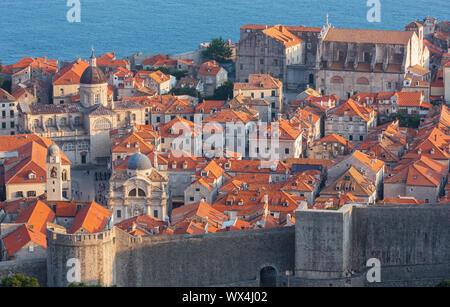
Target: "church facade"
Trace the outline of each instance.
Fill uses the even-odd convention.
[[[316,88],[321,94],[326,95],[336,94],[342,99],[347,99],[359,92],[385,92],[398,91],[402,89],[405,72],[410,67],[416,65],[426,66],[426,49],[422,42],[424,32],[406,31],[389,31],[333,28],[328,24],[323,28],[319,38],[316,65]]]
[[[147,156],[139,152],[127,158],[122,166],[115,167],[110,180],[110,189],[108,199],[108,209],[113,210],[113,222],[115,224],[132,217],[142,215],[150,215],[157,219],[164,220],[168,217],[168,201],[169,197],[168,184],[168,176],[158,171],[158,167],[156,159],[152,164]]]
[[[93,52],[89,64],[80,79],[79,101],[70,102],[58,105],[48,104],[31,105],[20,103],[18,107],[19,111],[19,121],[18,130],[22,133],[34,133],[40,136],[51,138],[63,151],[73,165],[88,164],[107,164],[110,154],[110,142],[109,133],[110,129],[125,128],[137,124],[145,124],[145,108],[137,103],[131,102],[122,103],[108,100],[108,88],[107,79],[103,72],[96,64],[96,59]]]

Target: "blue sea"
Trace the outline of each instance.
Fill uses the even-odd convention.
[[[427,1],[413,0],[381,0],[381,23],[371,23],[367,21],[367,0],[281,0],[277,1],[267,0],[81,0],[81,23],[69,23],[65,17],[68,11],[67,0],[0,0],[0,58],[4,64],[10,64],[25,56],[45,56],[62,60],[72,60],[78,56],[88,58],[92,44],[98,55],[113,50],[118,58],[124,57],[139,51],[147,54],[184,52],[196,49],[199,44],[219,36],[237,42],[239,38],[239,28],[245,24],[269,24],[302,25],[320,27],[325,23],[327,11],[330,23],[336,27],[403,30],[405,25],[414,19],[432,16],[440,20],[449,19],[450,7],[449,0],[431,0]]]

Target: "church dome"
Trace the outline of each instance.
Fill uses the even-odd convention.
[[[83,84],[100,84],[107,83],[107,81],[106,77],[103,72],[99,67],[90,65],[92,66],[87,67],[85,71],[83,73],[80,79],[80,83]]]
[[[58,156],[59,154],[59,147],[56,145],[52,145],[48,147],[48,155],[51,156]]]
[[[140,171],[144,170],[148,170],[152,168],[151,163],[149,159],[146,155],[140,153],[136,153],[130,157],[128,161],[127,168],[129,170],[136,170]]]

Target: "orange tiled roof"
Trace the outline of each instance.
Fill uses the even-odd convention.
[[[207,219],[208,223],[213,227],[220,228],[223,222],[227,220],[227,216],[225,215],[208,204],[204,202],[200,202],[196,203],[183,206],[177,208],[172,211],[172,224],[176,225],[181,222],[188,221],[192,221],[199,218],[205,220]]]
[[[392,171],[385,180],[385,183],[401,183],[412,186],[431,186],[436,187],[440,185],[442,179],[447,173],[447,168],[446,164],[428,158],[422,155],[419,160],[402,160]]]
[[[55,75],[53,79],[53,85],[75,84],[79,84],[81,76],[89,65],[89,63],[81,59],[78,59],[73,62],[65,66],[58,71]]]
[[[166,225],[167,227],[167,223],[150,215],[140,215],[127,219],[115,224],[115,226],[125,231],[126,231],[135,236],[146,235],[150,232],[154,231],[157,226],[161,232]]]
[[[352,155],[364,165],[372,170],[377,173],[377,172],[381,170],[385,163],[381,160],[373,158],[365,154],[358,150],[356,150]]]
[[[216,75],[221,71],[219,70],[223,69],[216,61],[212,60],[211,60],[200,65],[199,69],[198,74],[203,75]]]
[[[356,29],[351,29],[331,28],[327,33],[324,39],[325,41],[358,43],[379,44],[402,45],[408,44],[415,32],[409,31],[394,31],[378,30]]]
[[[32,242],[46,249],[47,245],[46,235],[38,231],[31,229],[26,223],[15,230],[10,233],[5,237],[3,238],[3,242],[8,253],[8,255],[12,256],[15,254],[27,244],[30,242]]]
[[[27,208],[20,213],[16,219],[15,223],[26,223],[31,230],[32,228],[35,232],[39,232],[45,235],[46,231],[46,226],[47,222],[53,222],[55,217],[55,213],[45,204],[38,199],[35,204]]]
[[[423,93],[421,92],[396,92],[395,94],[398,98],[398,103],[400,107],[421,107],[423,103]]]
[[[361,104],[354,100],[350,98],[344,103],[338,106],[331,110],[330,109],[330,114],[343,115],[345,114],[350,115],[355,115],[360,117],[366,121],[366,122],[370,120],[370,115],[373,111],[374,114],[375,112],[373,109],[367,108],[361,105]]]
[[[142,65],[153,65],[157,62],[161,60],[169,59],[168,58],[166,55],[162,54],[158,54],[153,57],[149,58],[142,62]]]
[[[201,113],[208,114],[215,110],[216,112],[221,110],[223,107],[225,103],[225,101],[221,100],[206,100],[196,106],[195,109],[195,113]]]
[[[77,206],[75,203],[67,202],[57,202],[56,205],[56,216],[59,217],[75,217],[76,215],[77,210]]]
[[[339,143],[343,145],[347,146],[351,149],[355,148],[354,147],[351,141],[348,140],[338,135],[334,134],[330,134],[330,135],[324,137],[320,139],[314,140],[315,143],[326,142]]]
[[[291,47],[299,44],[303,41],[295,35],[288,31],[287,28],[281,25],[277,25],[264,30],[263,29],[263,33],[268,36],[278,41],[287,47]]]
[[[81,230],[86,231],[90,233],[96,233],[103,232],[108,221],[110,216],[111,211],[92,201],[90,205],[83,207],[77,214],[70,230],[68,233],[73,234]]]
[[[268,74],[250,74],[249,77],[249,82],[245,83],[235,83],[234,86],[234,90],[255,90],[260,89],[258,90],[265,89],[263,90],[272,89],[278,89],[283,86],[281,81],[273,77]]]
[[[258,119],[257,117],[249,115],[249,114],[232,110],[228,109],[224,109],[203,120],[203,123],[218,123],[225,124],[231,122],[237,123],[241,122],[245,124],[246,124],[251,121],[257,121]]]

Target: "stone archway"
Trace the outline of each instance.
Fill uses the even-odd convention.
[[[260,287],[276,287],[277,285],[277,276],[278,274],[276,269],[272,266],[265,266],[260,270],[259,275]]]

